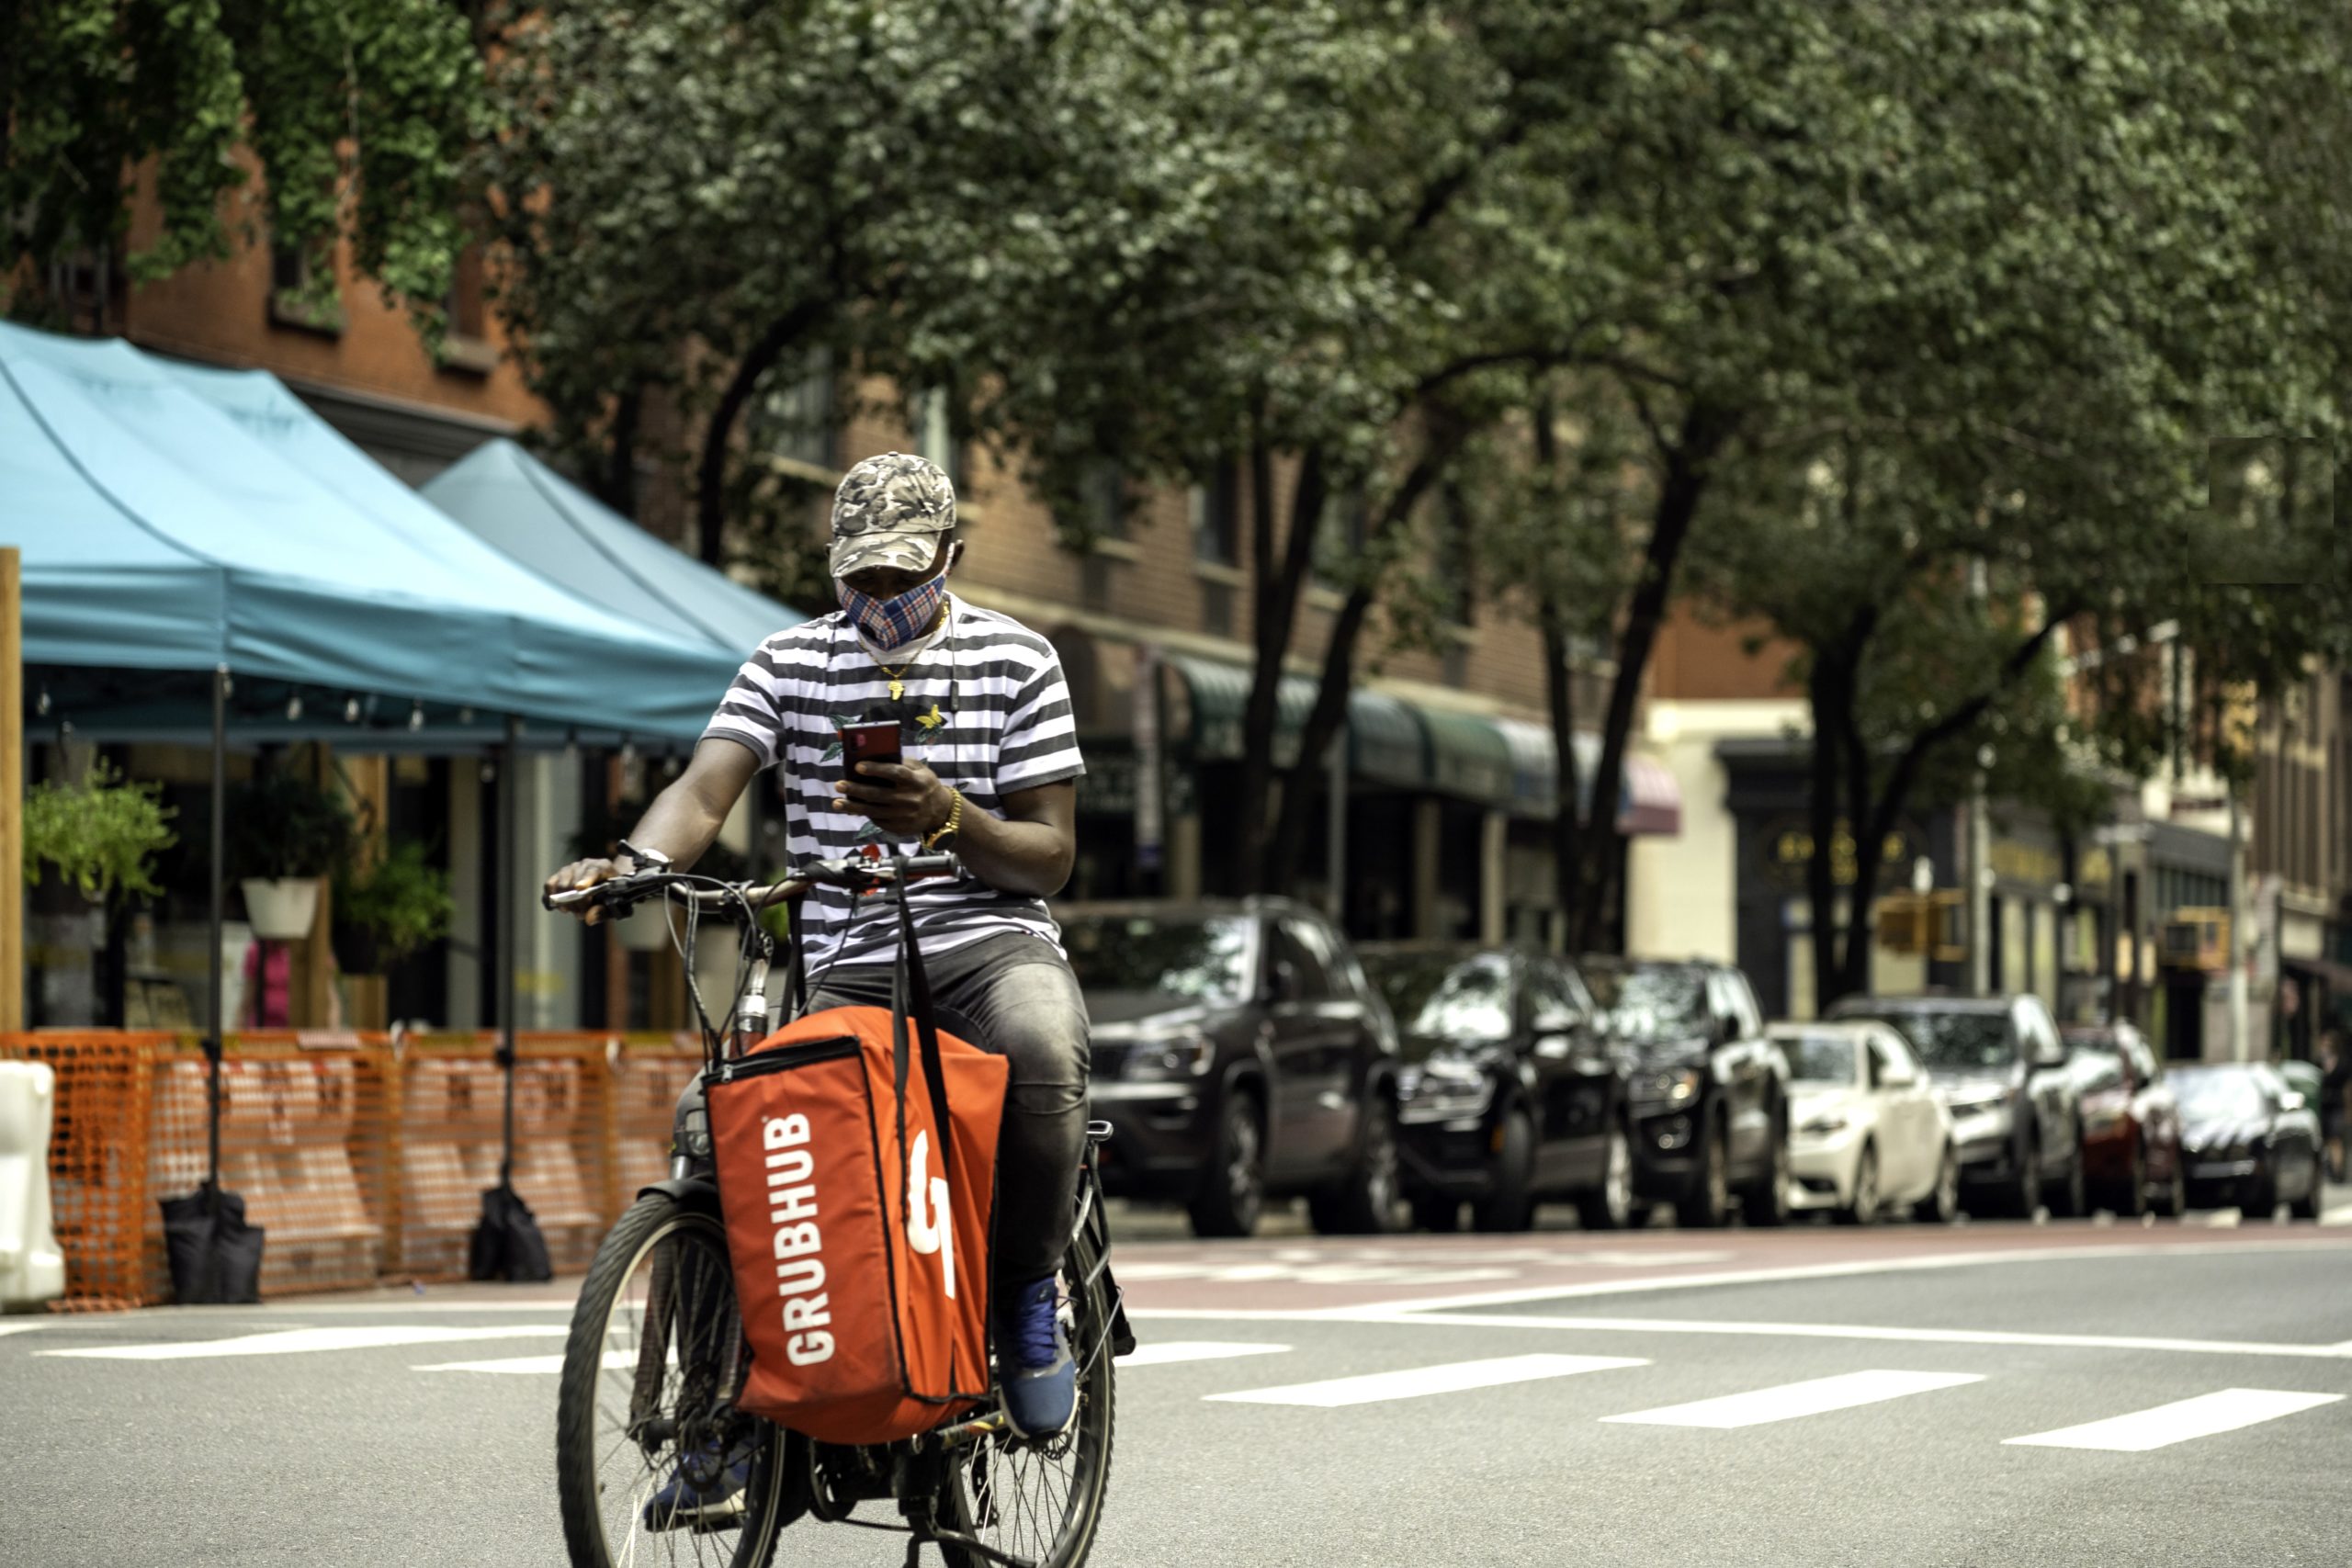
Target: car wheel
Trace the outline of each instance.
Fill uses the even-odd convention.
[[[1778,1226],[1786,1224],[1790,1216],[1788,1142],[1784,1122],[1776,1116],[1766,1175],[1742,1190],[1740,1197],[1742,1217],[1751,1225]]]
[[[1677,1204],[1677,1223],[1688,1228],[1718,1228],[1726,1224],[1729,1205],[1727,1177],[1727,1135],[1720,1118],[1710,1118],[1706,1123],[1701,1167]]]
[[[1253,1233],[1262,1212],[1265,1188],[1262,1125],[1256,1096],[1245,1089],[1229,1092],[1220,1119],[1216,1148],[1187,1208],[1194,1234],[1204,1237],[1246,1237]]]
[[[1914,1209],[1914,1218],[1924,1224],[1950,1225],[1956,1219],[1959,1210],[1959,1187],[1958,1166],[1955,1152],[1948,1144],[1942,1151],[1935,1185],[1928,1196],[1918,1201]]]
[[[2290,1204],[2292,1217],[2308,1220],[2319,1220],[2322,1211],[2323,1179],[2322,1168],[2318,1160],[2315,1156],[2311,1165],[2309,1183],[2304,1194]]]
[[[1399,1190],[1398,1153],[1394,1106],[1375,1090],[1368,1095],[1365,1119],[1353,1166],[1340,1182],[1310,1201],[1310,1220],[1319,1233],[1329,1235],[1379,1235],[1393,1231]]]
[[[1841,1224],[1866,1225],[1874,1224],[1879,1216],[1882,1200],[1879,1183],[1878,1162],[1874,1147],[1866,1143],[1859,1156],[1849,1203],[1837,1211],[1837,1218]]]
[[[1581,1225],[1587,1230],[1615,1230],[1628,1227],[1634,1221],[1635,1207],[1631,1137],[1622,1123],[1612,1122],[1607,1135],[1601,1186],[1578,1197],[1577,1203]]]
[[[2178,1218],[2186,1214],[2189,1206],[2189,1196],[2179,1156],[2176,1151],[2170,1179],[2154,1201],[2155,1212],[2166,1217]]]
[[[2117,1196],[2114,1211],[2120,1218],[2138,1219],[2147,1209],[2147,1181],[2144,1148],[2135,1143],[2126,1179]]]
[[[2042,1200],[2042,1172],[2040,1145],[2037,1139],[2028,1139],[2017,1173],[2010,1185],[2008,1207],[2018,1217],[2031,1219],[2041,1207]]]
[[[2275,1169],[2258,1161],[2256,1170],[2240,1186],[2240,1211],[2244,1220],[2267,1221],[2274,1217],[2278,1200],[2278,1189]]]
[[[1453,1234],[1461,1229],[1462,1202],[1457,1199],[1424,1194],[1412,1200],[1411,1209],[1414,1224],[1419,1229],[1435,1234]]]
[[[1484,1233],[1512,1233],[1528,1230],[1533,1218],[1534,1130],[1525,1111],[1516,1107],[1507,1112],[1501,1124],[1501,1145],[1496,1154],[1492,1185],[1488,1195],[1472,1203],[1473,1227]]]
[[[2088,1213],[2085,1161],[2078,1144],[2069,1172],[2063,1181],[2047,1191],[2046,1201],[2054,1217],[2082,1217]]]

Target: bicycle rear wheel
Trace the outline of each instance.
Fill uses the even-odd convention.
[[[700,1568],[767,1568],[779,1530],[790,1521],[784,1433],[733,1408],[748,1360],[723,1233],[718,1218],[650,1193],[629,1209],[604,1241],[578,1299],[561,1370],[557,1426],[559,1497],[572,1568],[616,1568],[633,1562],[689,1563]],[[740,1465],[749,1473],[739,1489],[721,1474]]]
[[[1062,1271],[1066,1326],[1080,1369],[1077,1406],[1070,1424],[1053,1439],[1036,1444],[1007,1435],[987,1438],[953,1456],[938,1514],[947,1527],[997,1551],[1033,1561],[1044,1568],[1077,1568],[1086,1561],[1099,1528],[1112,1457],[1114,1408],[1110,1296],[1100,1270],[1101,1247],[1091,1231],[1081,1231],[1066,1256]],[[944,1541],[940,1547],[950,1568],[991,1568],[984,1558]]]

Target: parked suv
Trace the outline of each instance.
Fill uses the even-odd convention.
[[[1406,1189],[1418,1224],[1436,1232],[1457,1229],[1465,1201],[1477,1230],[1506,1232],[1527,1229],[1539,1199],[1575,1201],[1587,1229],[1623,1228],[1633,1217],[1633,1156],[1627,1118],[1628,1072],[1600,1027],[1595,1002],[1572,964],[1546,954],[1452,942],[1369,943],[1358,949],[1398,1025],[1405,1060],[1400,1075],[1400,1125]]]
[[[2070,1054],[2041,999],[2029,994],[1986,998],[1946,997],[1847,997],[1831,1006],[1829,1018],[1868,1018],[1890,1024],[1905,1037],[1949,1109],[1960,1154],[1964,1206],[1973,1214],[1991,1208],[2030,1217],[2045,1201],[2054,1214],[2079,1215],[2086,1213],[2079,1078],[2070,1068]]]
[[[1397,1040],[1391,1018],[1342,936],[1315,909],[1284,898],[1059,907],[1056,914],[1091,1017],[1092,1113],[1112,1122],[1116,1134],[1104,1149],[1102,1174],[1108,1192],[1183,1201],[1198,1235],[1250,1235],[1269,1195],[1306,1194],[1316,1228],[1327,1234],[1368,1234],[1390,1229],[1400,1191],[1396,1134]]]
[[[1672,1201],[1683,1225],[1717,1226],[1725,1224],[1735,1192],[1750,1224],[1781,1224],[1789,1212],[1789,1131],[1786,1060],[1767,1035],[1752,989],[1738,968],[1713,961],[1626,961],[1590,957],[1580,966],[1616,1037],[1631,1054],[1636,1191],[1643,1197]]]

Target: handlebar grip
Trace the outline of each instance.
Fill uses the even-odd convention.
[[[561,911],[593,900],[600,884],[586,887],[569,889],[559,892],[543,891],[541,903],[544,908],[552,911]]]

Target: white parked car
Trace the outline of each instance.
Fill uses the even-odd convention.
[[[1959,1210],[1958,1169],[1949,1114],[1902,1037],[1885,1025],[1862,1021],[1776,1024],[1770,1032],[1789,1066],[1791,1200],[1793,1209],[1829,1209],[1844,1223],[1869,1224],[1889,1212],[1907,1209],[1924,1222],[1949,1223]]]

